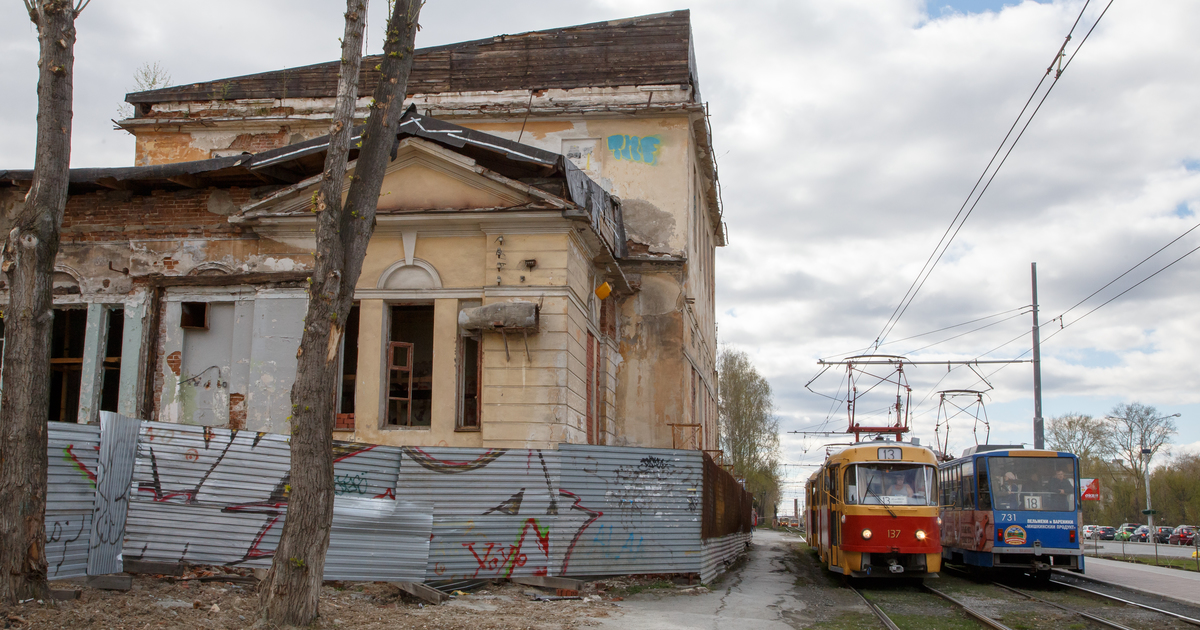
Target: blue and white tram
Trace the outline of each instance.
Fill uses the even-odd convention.
[[[1078,462],[1072,453],[1042,450],[1026,450],[1019,446],[982,445],[966,450],[962,457],[939,465],[939,484],[941,496],[941,535],[944,562],[977,567],[1014,569],[1048,578],[1051,567],[1083,573],[1084,557],[1081,549]]]

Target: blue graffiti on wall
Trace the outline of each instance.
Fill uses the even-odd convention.
[[[626,160],[645,163],[651,165],[658,165],[658,154],[662,143],[660,138],[656,136],[649,136],[643,137],[628,135],[612,135],[607,138],[608,149],[613,152],[614,158],[618,160]]]

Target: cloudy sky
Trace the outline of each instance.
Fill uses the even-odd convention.
[[[875,340],[950,223],[1084,7],[1083,0],[1004,2],[996,0],[749,0],[735,4],[713,0],[536,0],[514,3],[430,0],[423,11],[420,47],[690,7],[703,95],[711,107],[731,246],[718,252],[718,306],[721,343],[748,351],[773,386],[784,430],[845,426],[845,410],[823,395],[837,397],[842,380],[833,372],[804,387],[818,371],[817,358],[846,356]],[[1187,258],[1102,308],[1087,312],[1200,245],[1200,230],[1190,233],[1092,299],[1071,307],[1200,222],[1200,46],[1200,5],[1191,0],[1116,0],[1057,84],[938,265],[879,350],[925,360],[1011,359],[1029,350],[1030,262],[1038,262],[1042,322],[1067,314],[1043,328],[1044,416],[1075,412],[1102,416],[1116,403],[1138,401],[1156,406],[1162,414],[1181,413],[1175,452],[1200,447],[1200,381],[1193,351],[1200,339],[1200,254]],[[111,128],[134,71],[145,62],[159,62],[178,84],[334,60],[342,27],[338,3],[295,0],[160,2],[151,10],[127,0],[103,0],[90,5],[78,22],[74,166],[129,165],[133,138]],[[1016,364],[978,369],[912,366],[914,435],[931,444],[939,414],[938,390],[991,388],[984,400],[993,442],[1032,442],[1032,367]],[[18,2],[0,6],[0,81],[8,87],[0,108],[0,166],[30,167],[34,139],[36,38]],[[785,434],[785,459],[796,464],[820,461],[824,440]],[[950,420],[950,441],[956,451],[975,442],[969,414]],[[1106,4],[1093,1],[1084,12],[1068,52],[1074,50]],[[372,50],[378,50],[385,2],[371,4]],[[860,404],[861,414],[887,406],[885,395]],[[910,339],[919,334],[1002,313],[970,325]],[[790,468],[794,480],[810,469]]]

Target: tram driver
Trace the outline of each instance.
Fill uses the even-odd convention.
[[[899,474],[889,475],[889,483],[885,491],[888,496],[899,497],[903,497],[912,498],[914,494],[912,487],[905,481],[903,475]]]

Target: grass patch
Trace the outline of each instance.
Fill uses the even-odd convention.
[[[622,596],[633,595],[647,590],[658,589],[669,589],[675,586],[673,582],[666,580],[660,580],[646,584],[636,584],[620,589]]]
[[[976,621],[960,614],[940,616],[913,614],[894,614],[889,612],[888,615],[897,626],[903,629],[936,630],[978,630],[980,624]]]
[[[1112,560],[1134,563],[1145,565],[1165,567],[1194,572],[1198,571],[1196,559],[1176,558],[1166,558],[1160,557],[1157,562],[1152,557],[1140,556],[1101,555],[1101,558]]]
[[[831,619],[817,623],[807,627],[816,630],[877,630],[880,624],[879,619],[870,613],[848,612],[844,612]]]

